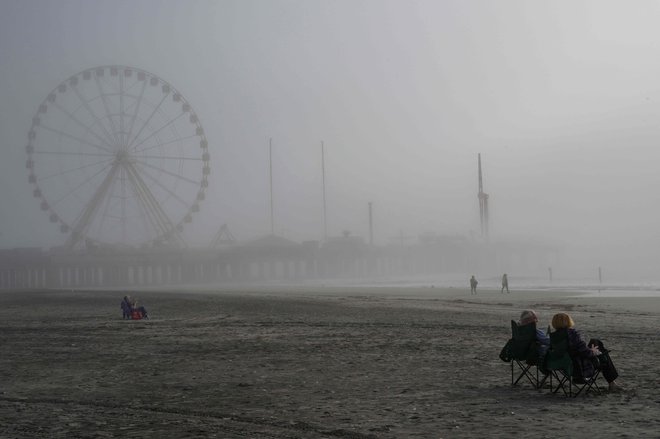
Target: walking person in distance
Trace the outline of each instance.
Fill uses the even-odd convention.
[[[510,293],[508,285],[508,277],[506,273],[504,273],[502,277],[502,284],[501,293],[504,293],[505,288],[506,290],[507,291],[505,292]]]

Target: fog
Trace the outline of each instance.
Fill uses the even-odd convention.
[[[656,2],[575,1],[545,2],[507,1],[211,1],[20,1],[0,0],[0,248],[62,245],[66,238],[41,210],[28,181],[25,147],[33,116],[51,91],[73,74],[99,65],[131,66],[155,73],[183,93],[203,125],[211,158],[206,198],[183,234],[192,246],[204,246],[224,223],[239,240],[249,240],[270,233],[269,141],[272,137],[273,225],[276,234],[298,242],[324,238],[321,145],[324,141],[328,236],[338,236],[344,231],[369,238],[368,203],[373,203],[374,243],[383,245],[400,235],[415,237],[423,233],[469,236],[480,234],[476,155],[481,153],[485,191],[490,195],[490,240],[497,242],[536,242],[559,246],[577,273],[605,266],[605,273],[622,280],[655,279],[660,245],[660,147],[660,57],[656,56],[660,38],[660,5]]]

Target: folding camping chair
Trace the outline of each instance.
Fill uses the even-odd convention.
[[[594,374],[590,377],[575,378],[574,375],[575,368],[569,352],[568,343],[568,333],[566,329],[562,328],[550,333],[550,347],[545,358],[545,368],[550,372],[550,387],[552,393],[557,393],[561,389],[565,396],[576,397],[584,390],[585,394],[592,390],[599,394],[600,392],[597,382],[600,372],[599,367],[594,367]],[[557,383],[557,388],[553,384],[553,377]]]
[[[509,355],[511,359],[511,379],[512,385],[516,385],[524,376],[535,388],[539,388],[543,383],[544,379],[539,380],[539,362],[536,335],[536,324],[532,323],[523,326],[519,326],[516,321],[511,320],[512,338],[509,344]],[[517,378],[516,371],[518,372]]]

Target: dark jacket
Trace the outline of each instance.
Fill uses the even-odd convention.
[[[550,339],[546,333],[539,329],[536,329],[536,341],[538,342],[537,347],[537,352],[540,359],[545,355],[549,348],[550,344]]]
[[[575,370],[573,376],[590,377],[595,373],[594,360],[597,356],[588,346],[581,334],[575,328],[568,328],[567,332],[568,336],[569,353],[573,361],[574,368]]]
[[[546,333],[541,330],[537,328],[536,331],[536,340],[542,345],[549,346],[550,344],[550,339]]]

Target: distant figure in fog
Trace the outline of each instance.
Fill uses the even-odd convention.
[[[149,319],[148,314],[146,309],[144,306],[138,305],[138,301],[136,299],[133,303],[132,319],[138,320],[141,319]]]
[[[138,301],[134,299],[127,295],[122,300],[120,306],[122,310],[123,319],[133,320],[148,319],[148,314],[146,309],[144,306],[138,305]]]
[[[508,277],[506,273],[504,273],[502,277],[502,286],[501,293],[505,292],[504,291],[505,288],[508,294],[509,293],[510,293],[508,285]]]
[[[131,300],[129,296],[124,296],[120,305],[121,310],[122,308],[123,319],[131,319],[132,307],[133,309],[132,305]]]
[[[477,290],[476,290],[478,283],[478,282],[473,274],[470,280],[471,294],[477,294]]]

